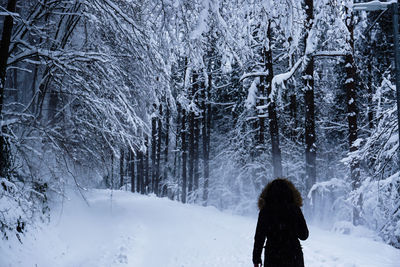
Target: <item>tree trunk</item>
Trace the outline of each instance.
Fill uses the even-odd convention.
[[[291,94],[290,97],[290,102],[289,109],[292,122],[291,127],[291,139],[292,141],[296,141],[297,135],[297,101],[296,96],[295,94]]]
[[[111,176],[110,174],[111,180],[111,189],[114,189],[114,155],[112,151],[111,153]]]
[[[158,196],[160,196],[160,181],[161,175],[160,171],[161,153],[162,132],[162,123],[163,111],[162,106],[160,103],[159,109],[158,128],[157,142],[156,159],[156,175],[155,194]]]
[[[205,164],[206,162],[206,170],[205,174],[207,178],[205,181],[204,189],[205,187],[206,200],[208,200],[209,180],[209,168],[210,154],[211,148],[210,144],[211,140],[211,127],[212,113],[211,100],[211,96],[212,80],[211,77],[209,81],[209,85],[207,88],[207,93],[206,98],[207,102],[206,107],[207,105],[207,123],[206,128],[207,132],[206,137],[207,144],[206,146],[207,150]]]
[[[189,156],[188,177],[188,193],[190,196],[193,192],[194,169],[194,161],[195,155],[194,157],[195,143],[194,145],[195,139],[195,114],[193,110],[190,110],[189,113],[189,148],[188,146],[189,152]],[[195,92],[196,94],[198,87],[197,81],[198,83],[198,74],[194,71],[193,74],[192,78],[193,78],[191,89],[191,99],[194,103]]]
[[[13,16],[5,16],[2,33],[2,38],[0,42],[0,116],[3,110],[4,96],[4,92],[6,77],[7,65],[7,61],[9,57],[9,49],[11,41],[12,30],[13,26]],[[7,6],[7,10],[10,12],[15,12],[16,4],[16,0],[9,0]]]
[[[347,114],[349,134],[348,136],[349,148],[349,153],[355,153],[358,149],[357,145],[354,144],[357,139],[357,130],[358,132],[357,118],[358,112],[356,102],[357,98],[356,91],[356,86],[355,82],[356,76],[356,72],[353,54],[354,54],[354,23],[353,12],[347,8],[345,8],[346,14],[346,18],[345,22],[348,30],[349,35],[348,42],[351,49],[351,53],[345,56],[345,68],[346,78],[344,87],[346,91],[347,103]],[[360,186],[360,177],[359,162],[357,157],[353,157],[350,163],[350,172],[352,184],[352,189],[355,190]],[[353,207],[353,221],[354,225],[360,224],[360,218],[359,207]]]
[[[314,62],[312,56],[308,55],[307,61],[303,77],[305,87],[304,91],[305,111],[305,143],[306,151],[305,149],[306,167],[306,181],[307,191],[311,189],[312,185],[316,183],[316,147],[315,124],[315,116],[314,112],[315,108],[314,97],[314,80],[313,76],[314,68]],[[309,33],[312,27],[313,21],[313,0],[305,0],[306,10],[306,20],[305,24],[306,32],[304,39],[305,48],[307,46],[307,41]]]
[[[200,117],[196,114],[194,121],[194,190],[196,194],[195,196],[197,200],[197,191],[199,187],[199,175],[200,177],[199,168],[199,146],[200,126]],[[196,96],[194,100],[197,108],[199,106],[198,92],[195,92]],[[204,86],[205,85],[201,86],[204,87]]]
[[[120,165],[119,163],[120,167],[120,188],[122,188],[124,184],[124,159],[125,155],[124,154],[124,150],[122,149],[120,149]]]
[[[179,139],[181,139],[182,132],[181,123],[181,113],[182,109],[180,104],[178,101],[177,106],[177,111],[176,132],[175,148],[174,159],[174,168],[173,175],[177,180],[177,184],[179,185],[181,182],[181,160],[182,146],[182,142],[179,142]],[[179,200],[180,196],[179,188],[178,186],[177,196]]]
[[[146,136],[145,139],[145,145],[146,149],[144,153],[144,181],[141,185],[141,192],[142,194],[146,194],[150,191],[149,184],[150,186],[149,171],[149,151],[150,151],[149,147],[149,143],[148,136]]]
[[[5,16],[2,33],[2,38],[0,42],[0,120],[4,119],[2,115],[3,110],[4,98],[4,91],[6,79],[7,65],[7,61],[9,57],[9,49],[11,41],[12,30],[13,26],[13,16]],[[2,134],[6,132],[6,126],[3,126],[0,130],[1,134],[0,135],[0,177],[7,177],[10,165],[10,155],[8,147],[8,143],[6,137]],[[17,0],[9,0],[6,9],[10,12],[15,12],[16,4]]]
[[[258,112],[258,123],[256,123],[256,127],[258,127],[257,146],[257,147],[263,145],[264,145],[265,119],[265,111],[262,109],[258,109],[257,114]],[[265,94],[265,77],[261,75],[260,79],[259,88],[258,86],[259,93],[261,97],[258,101],[258,106],[264,106],[265,104],[264,100]],[[263,54],[265,49],[263,46],[262,53],[262,58],[264,58]],[[257,151],[257,155],[259,154]],[[257,148],[260,149],[262,148]]]
[[[151,187],[150,191],[155,192],[156,190],[156,179],[157,181],[156,172],[156,158],[157,138],[157,119],[154,113],[153,116],[151,120],[152,121],[151,136],[152,136],[151,147]]]
[[[183,203],[186,203],[187,187],[186,166],[187,162],[187,155],[186,136],[186,114],[185,109],[182,108],[181,128],[181,139],[182,145],[181,143],[182,149],[182,196],[181,198]]]
[[[135,158],[134,151],[130,149],[129,150],[129,160],[130,158],[129,164],[130,168],[131,186],[131,192],[135,192]]]
[[[371,55],[366,55],[367,59],[367,76],[368,74],[367,81],[367,116],[369,129],[371,130],[374,128],[373,115],[373,92],[372,87],[373,89],[372,78],[373,74],[372,67],[372,60]],[[368,40],[368,48],[371,49],[370,45],[372,41],[371,40],[371,33],[367,34]]]
[[[142,189],[142,185],[144,182],[144,164],[143,153],[140,149],[138,152],[137,167],[137,183],[136,192],[141,193],[143,193],[141,189]]]
[[[195,136],[194,138],[195,140],[194,145],[195,143],[194,152],[194,189],[196,192],[197,193],[197,191],[199,188],[199,180],[200,176],[199,169],[199,140],[200,130],[199,119],[201,118],[196,118],[195,125]],[[196,194],[196,199],[197,197],[197,195]]]
[[[211,71],[212,71],[211,61],[210,59],[208,69],[208,84],[202,88],[202,117],[203,121],[202,126],[202,132],[203,154],[204,181],[203,188],[203,205],[207,204],[208,197],[209,175],[209,131],[208,133],[209,124],[208,120],[210,116],[207,103],[209,100],[209,93],[211,89],[212,83],[212,75]]]
[[[170,112],[168,100],[166,98],[166,110],[165,133],[165,139],[164,158],[163,179],[162,196],[166,196],[168,193],[168,189],[167,185],[168,181],[168,168],[169,170],[168,161],[168,156],[169,150],[168,152],[169,146],[169,132],[170,122],[169,124],[170,116]]]
[[[267,70],[268,74],[266,78],[268,99],[268,106],[269,126],[271,142],[271,155],[272,159],[273,171],[274,178],[281,177],[282,175],[282,165],[280,145],[279,138],[279,134],[278,121],[275,103],[271,97],[272,84],[273,74],[273,68],[272,53],[271,46],[269,46],[267,51],[266,47],[263,47],[264,61],[266,71]],[[271,33],[271,27],[270,29],[271,22],[269,22],[267,36],[271,43],[272,38]]]

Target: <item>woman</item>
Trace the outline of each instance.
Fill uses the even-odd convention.
[[[302,205],[302,199],[300,193],[291,182],[286,179],[278,178],[269,183],[262,192],[258,200],[259,214],[254,241],[253,256],[253,262],[255,267],[261,266],[261,256],[262,250],[266,239],[264,267],[304,267],[304,262],[302,250],[299,239],[304,240],[308,238],[309,232],[304,217],[300,208]]]

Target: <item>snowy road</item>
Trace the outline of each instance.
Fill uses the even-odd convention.
[[[248,218],[222,213],[211,207],[205,208],[197,206],[185,205],[172,201],[123,192],[113,192],[113,201],[110,200],[110,191],[97,190],[87,194],[90,204],[90,208],[78,197],[71,197],[71,201],[66,202],[62,212],[55,212],[51,226],[38,233],[36,240],[28,234],[23,245],[19,245],[17,241],[13,240],[7,244],[0,244],[0,266],[76,267],[81,266],[89,267],[118,266],[148,267],[217,266],[251,266],[252,241],[256,222],[254,218]],[[400,251],[379,242],[366,238],[344,235],[325,231],[310,226],[310,238],[302,243],[304,250],[306,267],[324,266],[363,267],[399,267]]]

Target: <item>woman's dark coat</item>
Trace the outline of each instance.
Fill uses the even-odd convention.
[[[302,204],[301,195],[291,182],[285,179],[276,179],[268,184],[264,189],[260,196],[258,204],[260,209],[254,241],[253,258],[253,264],[261,263],[261,254],[266,238],[265,253],[265,267],[304,267],[304,262],[302,250],[299,239],[304,240],[308,238],[308,229],[304,217],[300,208]]]

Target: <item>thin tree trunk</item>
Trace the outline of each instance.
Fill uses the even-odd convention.
[[[144,153],[144,181],[141,185],[141,190],[142,194],[146,194],[150,191],[149,184],[150,186],[149,171],[149,151],[150,151],[149,147],[149,143],[148,136],[146,136],[145,139],[145,145],[146,149]]]
[[[120,188],[122,188],[124,184],[124,159],[125,155],[124,154],[124,150],[122,149],[120,149],[120,165],[119,163],[120,167]]]
[[[282,165],[280,145],[279,138],[279,134],[278,121],[275,102],[271,98],[272,85],[273,73],[273,68],[272,53],[271,46],[269,46],[267,51],[266,47],[263,47],[263,51],[265,59],[264,58],[265,67],[268,73],[267,80],[268,108],[269,122],[269,126],[271,142],[271,152],[274,178],[281,177],[282,175]],[[271,41],[272,40],[271,31],[271,27],[270,29],[271,22],[269,22],[267,34],[267,38]]]
[[[175,148],[174,159],[174,174],[173,172],[174,177],[177,181],[178,186],[181,181],[181,164],[182,142],[179,142],[179,139],[181,139],[181,111],[182,109],[180,103],[177,103],[177,111],[176,132]],[[178,187],[177,198],[179,199],[180,196],[179,187]]]
[[[207,88],[207,97],[206,95],[207,101],[207,127],[206,125],[207,132],[206,136],[207,146],[206,163],[207,173],[205,173],[205,174],[207,178],[205,181],[205,186],[206,198],[208,201],[209,185],[209,178],[210,174],[209,169],[209,165],[211,146],[210,147],[211,137],[211,123],[212,117],[211,96],[211,90],[212,86],[211,79],[209,81],[209,85]]]
[[[258,122],[255,124],[258,129],[257,142],[257,146],[261,146],[264,145],[265,119],[265,111],[261,109],[260,109],[256,112],[260,113],[258,115]],[[265,95],[265,78],[266,77],[262,76],[260,78],[260,82],[258,87],[259,93],[261,97],[258,101],[258,106],[264,106],[265,104],[264,99]],[[257,154],[258,156],[258,151]]]
[[[161,152],[162,134],[162,123],[163,111],[162,106],[160,103],[159,109],[158,128],[157,142],[156,159],[156,177],[155,194],[158,196],[160,196],[160,180],[161,176],[160,169],[161,156]]]
[[[181,128],[181,139],[182,145],[181,143],[182,149],[182,196],[181,198],[183,203],[186,203],[187,187],[187,178],[186,174],[187,156],[186,136],[186,114],[185,109],[182,108]]]
[[[295,94],[291,94],[290,97],[290,103],[289,107],[291,119],[292,119],[291,132],[291,139],[292,141],[296,141],[297,135],[297,101],[296,96]]]
[[[167,187],[168,179],[168,171],[169,167],[168,162],[168,156],[169,150],[168,152],[169,146],[169,132],[170,122],[169,124],[170,118],[170,113],[169,104],[167,100],[166,101],[166,113],[165,132],[165,136],[164,161],[163,178],[164,184],[163,182],[162,192],[162,196],[166,196],[168,193],[168,185]]]
[[[131,184],[131,192],[135,192],[135,158],[134,151],[130,149],[129,148],[130,155],[129,160],[130,158],[129,164],[130,168]]]
[[[114,155],[112,151],[111,156],[111,189],[114,189]]]
[[[203,141],[202,139],[203,145],[203,165],[204,171],[203,169],[204,174],[203,195],[203,205],[207,204],[208,197],[209,175],[209,143],[208,139],[209,135],[208,129],[209,125],[208,118],[210,117],[210,113],[208,112],[208,108],[207,104],[209,96],[209,94],[212,84],[211,61],[210,59],[208,69],[208,84],[202,88],[202,116],[203,122],[202,133]]]
[[[138,152],[137,167],[137,183],[136,192],[141,193],[143,193],[141,189],[144,181],[144,165],[143,152],[139,150]]]
[[[153,113],[153,116],[151,120],[152,122],[151,139],[152,137],[151,146],[151,187],[150,191],[153,192],[157,191],[156,190],[156,179],[157,181],[156,172],[156,158],[157,138],[157,119],[155,115]]]
[[[305,110],[305,143],[306,151],[305,149],[306,167],[306,181],[307,191],[311,189],[312,185],[316,183],[316,147],[315,124],[315,116],[314,112],[315,108],[314,97],[314,80],[313,76],[314,70],[314,62],[312,57],[308,56],[306,65],[303,77],[305,88],[304,92]],[[306,20],[305,24],[306,32],[304,39],[305,48],[307,46],[307,41],[309,33],[312,27],[313,21],[313,0],[305,0],[306,10]]]
[[[199,186],[199,179],[200,175],[199,170],[199,145],[200,127],[200,123],[201,119],[197,114],[194,119],[194,190],[196,194],[195,197],[197,200],[197,193]],[[195,94],[195,98],[194,100],[197,108],[199,105],[199,96],[198,91],[196,91]],[[204,87],[204,84],[202,81],[201,85],[203,88],[200,89],[201,91]],[[198,85],[197,89],[199,91],[199,87]]]
[[[345,22],[349,33],[349,37],[348,42],[351,49],[351,53],[345,56],[345,68],[346,78],[344,87],[345,87],[347,99],[347,114],[349,134],[348,136],[349,148],[349,153],[355,153],[358,149],[357,145],[354,144],[357,139],[357,134],[358,130],[357,119],[358,112],[356,102],[357,98],[355,81],[356,77],[356,72],[353,54],[354,54],[354,23],[353,12],[347,8],[345,8],[346,14],[346,18]],[[360,178],[359,161],[355,156],[351,161],[350,166],[350,170],[352,185],[352,189],[355,190],[360,187]],[[360,216],[359,207],[354,207],[353,212],[353,223],[356,225],[360,224]],[[358,206],[360,205],[361,199],[359,200]]]
[[[195,135],[195,114],[193,110],[190,110],[189,113],[189,148],[188,146],[189,151],[188,182],[188,194],[191,195],[193,191],[194,169],[194,157],[195,159],[194,153],[195,147],[194,149]],[[192,78],[193,78],[191,89],[191,100],[194,101],[195,94],[197,91],[198,85],[197,83],[198,75],[195,71],[193,74]]]
[[[199,180],[200,176],[199,169],[199,140],[200,130],[199,119],[201,118],[196,118],[195,123],[195,130],[194,134],[195,134],[194,140],[195,138],[194,147],[194,191],[196,191],[196,193],[199,188]],[[197,194],[196,197],[197,199]]]
[[[367,88],[367,107],[368,125],[370,130],[374,129],[373,114],[373,93],[372,86],[373,88],[372,79],[373,74],[372,71],[372,62],[371,55],[367,55],[367,73],[368,77]],[[369,33],[368,36],[368,45],[370,49],[371,37],[371,33]]]

